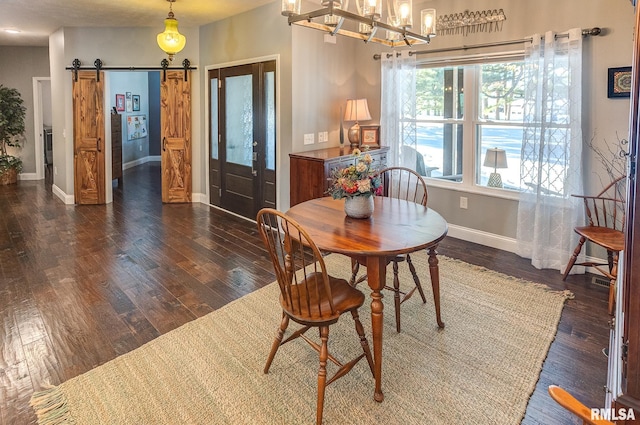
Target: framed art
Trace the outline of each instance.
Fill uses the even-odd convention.
[[[360,134],[361,146],[365,146],[371,148],[376,148],[380,147],[379,137],[380,125],[373,125],[371,126],[360,126]]]
[[[146,115],[130,115],[126,117],[127,119],[127,140],[132,140],[147,137],[148,133],[147,130]]]
[[[132,105],[133,111],[140,111],[140,96],[138,95],[133,95],[132,98]]]
[[[608,98],[626,97],[630,97],[631,85],[631,67],[620,67],[616,68],[608,68]]]
[[[117,111],[124,111],[125,109],[125,95],[123,94],[116,94],[116,104],[115,106]]]
[[[126,112],[132,112],[132,96],[131,92],[126,92],[125,99],[126,108]]]

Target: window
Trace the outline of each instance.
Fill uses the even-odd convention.
[[[487,186],[491,172],[501,173],[503,188],[520,190],[520,159],[524,125],[524,62],[521,56],[515,59],[476,64],[449,65],[441,67],[425,64],[419,65],[416,76],[416,113],[417,149],[424,159],[425,176],[443,180],[457,182],[465,186]],[[502,169],[483,166],[488,148],[497,148],[506,151],[507,168]]]

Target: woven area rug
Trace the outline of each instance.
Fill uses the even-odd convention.
[[[549,347],[555,336],[562,308],[570,293],[550,291],[542,285],[520,280],[448,258],[440,258],[442,313],[446,328],[440,331],[436,325],[426,254],[417,253],[413,256],[429,301],[423,305],[418,294],[402,305],[402,333],[396,333],[391,294],[386,291],[383,351],[383,403],[373,401],[374,382],[365,360],[359,362],[351,372],[328,387],[325,398],[324,424],[516,424],[521,421]],[[34,394],[31,401],[41,425],[62,424],[302,424],[315,422],[317,370],[317,353],[301,340],[284,345],[277,354],[269,374],[263,374],[262,370],[280,319],[277,286],[272,284],[156,339],[141,347],[49,390]],[[330,330],[329,349],[340,359],[349,359],[362,352],[351,317],[347,314]],[[331,274],[349,276],[349,259],[333,254],[326,259]],[[369,301],[359,312],[366,331],[370,335]],[[402,283],[413,284],[405,264],[400,264]],[[365,283],[359,287],[368,295],[368,288]]]

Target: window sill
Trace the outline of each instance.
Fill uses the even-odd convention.
[[[492,188],[484,186],[474,185],[445,181],[435,178],[424,177],[428,187],[433,187],[460,192],[471,193],[491,197],[516,201],[520,200],[520,192],[514,190],[498,188]]]

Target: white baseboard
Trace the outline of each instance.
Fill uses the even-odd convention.
[[[513,238],[509,238],[504,236],[493,234],[486,232],[451,224],[449,224],[449,230],[448,235],[452,237],[502,250],[514,253],[516,252],[517,241]]]
[[[39,180],[37,174],[35,173],[21,173],[19,174],[18,175],[18,180],[26,180],[24,181],[31,180]]]
[[[149,162],[161,162],[161,156],[148,156],[146,157],[137,159],[123,164],[123,170],[126,170],[143,164]]]
[[[74,195],[68,195],[57,186],[54,183],[52,186],[52,190],[53,194],[63,201],[63,202],[68,205],[72,205],[76,203],[75,202]]]
[[[140,158],[129,162],[123,163],[122,169],[125,170],[141,165],[149,161],[147,156],[143,158]]]
[[[449,224],[449,230],[448,235],[454,238],[502,250],[513,253],[516,253],[517,243],[516,239],[477,230],[455,225]],[[585,261],[591,262],[606,263],[606,260],[594,257],[586,256]],[[587,267],[585,271],[595,274],[599,274],[598,271],[591,267]]]
[[[209,204],[209,201],[205,193],[192,193],[192,202],[194,203],[198,203]]]

